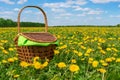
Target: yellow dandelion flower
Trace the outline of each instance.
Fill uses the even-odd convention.
[[[120,40],[120,37],[117,39]]]
[[[4,47],[0,46],[0,49],[4,50]]]
[[[93,61],[88,61],[89,64],[93,63],[91,62]]]
[[[17,78],[20,76],[20,75],[17,74],[12,77]]]
[[[114,61],[116,58],[115,57],[111,57],[112,60]]]
[[[20,61],[20,66],[25,68],[29,66],[29,63],[25,62],[26,61],[22,61],[21,63]]]
[[[66,50],[66,54],[68,54],[70,51],[71,50]]]
[[[98,40],[100,43],[105,43],[105,40],[101,38]]]
[[[9,51],[14,51],[14,48],[9,48]]]
[[[58,50],[54,50],[54,54],[57,54],[55,55],[59,54],[59,51]]]
[[[71,72],[75,72],[79,70],[80,70],[79,66],[74,64],[71,64],[69,68],[69,69]]]
[[[89,58],[89,61],[93,61],[94,59],[93,58]]]
[[[79,42],[78,45],[84,44],[83,43],[83,42]]]
[[[62,47],[63,49],[68,47],[66,46],[68,45],[63,45]]]
[[[97,49],[102,50],[102,47],[100,46],[97,47],[99,48]]]
[[[105,54],[107,53],[103,50],[101,50],[99,51],[103,54]]]
[[[8,58],[8,62],[12,62],[10,63],[14,62],[14,59],[13,58]]]
[[[92,39],[91,42],[94,42],[96,40]]]
[[[114,40],[114,38],[107,38],[110,40]]]
[[[43,67],[46,67],[48,64],[48,62],[44,62],[43,65]]]
[[[88,56],[91,54],[86,53],[83,55]]]
[[[60,46],[61,45],[64,43],[60,42]]]
[[[85,59],[86,58],[82,58],[81,61],[84,61]]]
[[[105,61],[104,60],[100,60],[100,63],[104,63]]]
[[[63,49],[67,48],[67,45],[62,45],[64,46],[59,47],[59,49]]]
[[[42,69],[43,67],[44,66],[40,63],[36,61],[34,64],[33,64],[35,69]]]
[[[104,62],[101,64],[104,66],[108,66],[108,63]]]
[[[94,39],[96,42],[98,38],[96,37]]]
[[[105,61],[108,62],[112,62],[112,58],[106,58]]]
[[[76,59],[72,59],[71,62],[72,63],[76,63]]]
[[[79,52],[76,50],[72,51],[77,54]]]
[[[98,61],[94,61],[93,60],[92,65],[94,68],[98,66],[99,62]]]
[[[3,62],[4,64],[8,62],[6,60],[2,60],[2,64]]]
[[[1,51],[5,54],[8,54],[8,51],[4,50]]]
[[[15,55],[18,56],[18,54]]]
[[[115,45],[116,44],[112,44],[113,48]]]
[[[66,66],[67,65],[63,62],[61,62],[56,65],[60,68],[65,68]]]
[[[78,42],[73,42],[74,44],[78,44]],[[77,39],[76,38],[76,40],[77,40]]]
[[[116,62],[120,62],[120,58],[118,58],[117,57]]]
[[[82,57],[82,52],[80,52],[76,54],[80,57],[81,55]]]
[[[80,47],[85,50],[86,48],[86,47],[81,45]]]
[[[86,52],[87,53],[89,53],[93,50],[90,48],[88,48]]]
[[[91,37],[87,36],[83,38],[84,41],[90,38]]]
[[[57,38],[60,38],[60,35],[57,35]]]
[[[98,47],[100,47],[101,43],[98,42]]]
[[[35,58],[34,56],[34,61],[35,63],[38,59],[39,61],[39,57],[37,56]]]
[[[113,49],[116,53],[117,52],[119,51],[115,48],[112,48],[112,51]]]
[[[18,58],[17,57],[13,57],[14,60],[18,60]]]
[[[99,71],[101,73],[105,73],[107,71],[105,69],[101,68],[96,70]]]
[[[106,48],[107,51],[111,51],[111,48]]]
[[[90,63],[92,63],[94,59],[93,58],[89,58],[88,61],[88,63],[92,64]]]
[[[7,43],[9,41],[7,40],[1,40],[2,43]]]
[[[114,53],[113,56],[118,56],[118,54]]]

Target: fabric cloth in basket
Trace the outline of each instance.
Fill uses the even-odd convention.
[[[33,34],[29,33],[22,33],[20,34],[19,35],[18,42],[18,46],[48,46],[52,44],[54,44],[58,46],[59,42],[56,37],[55,37],[49,33],[45,34],[47,33],[31,33]],[[43,36],[43,34],[44,34],[44,35]]]

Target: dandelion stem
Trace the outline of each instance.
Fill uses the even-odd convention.
[[[104,78],[104,72],[102,75],[102,80],[106,80]]]
[[[71,74],[70,80],[73,80],[73,71]]]

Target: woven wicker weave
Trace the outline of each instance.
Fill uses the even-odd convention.
[[[37,42],[54,42],[58,39],[51,34],[46,32],[44,33],[21,33],[20,35],[24,36],[25,37],[30,40]]]
[[[32,41],[41,42],[53,42],[57,40],[57,38],[51,34],[47,32],[48,30],[47,18],[45,13],[40,7],[34,6],[25,6],[25,7],[21,9],[18,15],[18,34],[20,34],[16,36],[14,40],[16,48],[17,48],[18,56],[20,61],[25,61],[31,63],[33,62],[32,59],[37,56],[38,56],[42,59],[48,58],[46,59],[52,59],[54,54],[54,50],[56,47],[57,46],[52,44],[48,46],[18,46],[18,41],[19,35],[21,35]],[[30,7],[35,8],[37,8],[43,13],[45,22],[45,32],[39,32],[25,33],[21,33],[20,30],[20,16],[22,11],[26,8],[32,8]]]

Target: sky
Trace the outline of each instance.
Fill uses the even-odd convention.
[[[25,6],[38,6],[42,8],[45,12],[47,16],[48,24],[48,25],[52,26],[61,25],[115,25],[120,24],[120,0],[0,0],[0,18],[11,19],[14,21],[17,21],[18,13],[22,7],[23,8]],[[44,18],[42,14],[38,9],[32,8],[28,8],[24,9],[21,15],[21,21],[39,22],[44,23]]]

